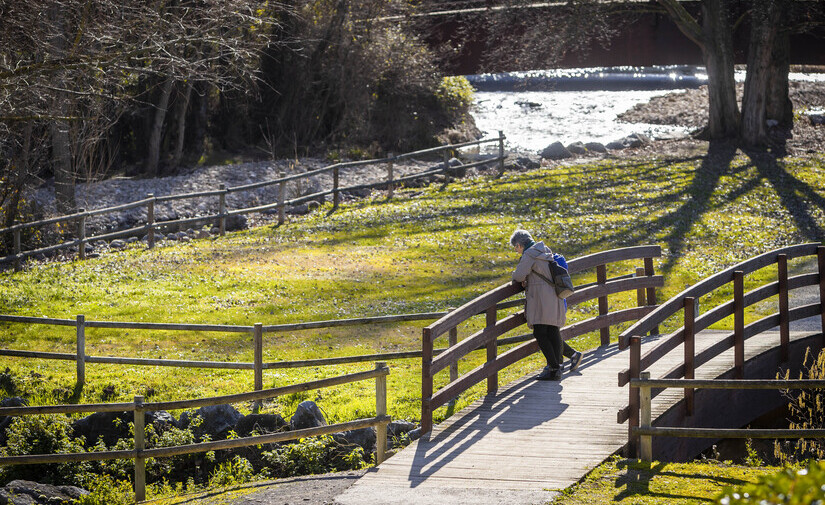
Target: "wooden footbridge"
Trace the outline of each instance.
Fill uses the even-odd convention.
[[[506,300],[522,290],[517,284],[506,284],[477,298],[423,329],[422,438],[366,474],[335,501],[341,505],[372,504],[521,504],[546,503],[557,491],[572,485],[612,454],[619,452],[667,460],[689,459],[721,437],[799,438],[797,431],[737,430],[783,403],[777,388],[763,391],[692,389],[677,381],[680,389],[649,389],[641,377],[681,380],[736,378],[743,387],[771,387],[766,381],[789,369],[794,378],[808,349],[817,353],[823,346],[823,332],[790,332],[790,322],[815,316],[823,319],[822,300],[825,294],[825,247],[805,244],[776,250],[750,259],[704,280],[658,306],[654,289],[664,284],[653,271],[653,258],[659,255],[659,247],[636,247],[605,252],[569,261],[571,275],[595,267],[597,282],[581,286],[569,301],[571,305],[598,299],[599,316],[563,328],[565,340],[598,329],[602,334],[602,346],[587,354],[577,372],[566,373],[561,382],[534,381],[532,374],[499,389],[496,372],[538,350],[531,340],[498,355],[499,337],[525,324],[523,311],[497,319],[497,312],[524,302]],[[433,427],[432,412],[474,384],[487,380],[488,395]],[[487,349],[487,363],[459,377],[456,362],[480,346]],[[699,314],[696,301],[718,289],[733,287],[733,299]],[[820,271],[788,277],[788,260],[814,256]],[[776,271],[776,280],[744,293],[745,276],[766,268]],[[816,302],[790,309],[789,292],[810,286],[819,291]],[[610,311],[607,296],[637,290],[637,306]],[[631,274],[607,278],[608,264],[642,259],[645,265]],[[456,328],[478,314],[486,314],[486,327],[459,341]],[[757,305],[763,310],[766,303],[777,303],[778,312],[745,325],[745,307]],[[608,343],[610,326],[635,321],[614,343]],[[680,315],[680,327],[670,334],[660,335],[657,327]],[[433,359],[433,343],[443,335],[448,336],[450,347]],[[735,331],[709,330],[711,325],[732,315]],[[433,384],[445,384],[434,392]]]

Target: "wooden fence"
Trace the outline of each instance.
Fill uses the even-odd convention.
[[[126,450],[60,454],[28,455],[0,457],[0,466],[7,465],[62,463],[82,461],[96,461],[128,458],[135,460],[134,485],[136,501],[145,501],[145,458],[156,458],[267,444],[369,427],[376,427],[376,464],[380,464],[386,458],[386,426],[392,420],[387,414],[387,399],[386,380],[389,370],[385,364],[378,362],[373,370],[253,392],[190,400],[144,403],[144,396],[134,396],[134,402],[120,403],[21,407],[0,407],[0,417],[45,414],[67,414],[93,412],[115,412],[132,411],[134,415],[134,450]],[[187,409],[251,401],[255,402],[290,394],[372,379],[376,379],[376,416],[324,426],[263,435],[177,446],[146,449],[144,440],[145,413],[153,411]]]
[[[524,299],[500,303],[524,290],[520,283],[510,282],[492,290],[460,307],[423,329],[422,348],[422,434],[432,429],[433,411],[486,378],[488,394],[498,389],[498,371],[536,352],[539,345],[528,335],[515,338],[529,341],[498,356],[497,347],[503,343],[498,337],[526,323],[523,309],[498,321],[497,315],[500,308],[521,305]],[[600,315],[565,327],[561,331],[562,338],[566,340],[599,329],[602,345],[609,345],[609,326],[637,320],[651,312],[657,307],[655,289],[664,285],[663,277],[654,273],[653,258],[662,255],[660,246],[639,246],[606,251],[570,260],[567,267],[572,275],[595,267],[597,276],[596,283],[578,286],[575,293],[567,299],[569,307],[597,298]],[[459,378],[457,361],[479,347],[486,349],[488,361]],[[486,314],[486,327],[458,342],[457,326],[479,312]],[[636,289],[638,306],[610,312],[607,295],[615,294]],[[606,266],[610,263],[643,259],[645,264],[632,273],[608,279]],[[433,391],[435,374],[447,368],[451,371],[449,384],[437,392]],[[449,347],[436,358],[434,351],[435,340],[445,334],[449,335]]]
[[[789,322],[819,315],[825,329],[825,313],[822,309],[825,304],[825,247],[817,243],[809,243],[782,248],[751,258],[703,280],[679,293],[623,332],[619,338],[621,344],[630,346],[629,367],[618,374],[618,387],[630,384],[628,405],[617,413],[618,423],[628,422],[628,454],[635,454],[638,449],[638,430],[640,419],[640,391],[630,382],[641,377],[641,373],[681,344],[684,348],[684,362],[662,378],[667,379],[694,379],[695,369],[724,351],[733,348],[735,377],[742,380],[744,367],[744,344],[747,339],[775,327],[779,327],[779,345],[783,362],[787,361],[789,345]],[[733,314],[735,330],[697,355],[695,352],[694,338],[696,333]],[[642,356],[641,341],[643,336],[680,311],[683,313],[683,325]],[[729,283],[733,283],[733,299],[719,305],[697,317],[696,304],[698,299]],[[777,295],[779,299],[779,312],[745,325],[745,308]],[[744,292],[744,276],[775,264],[777,268],[777,281],[763,285],[747,293]],[[819,286],[820,302],[789,309],[789,291],[806,286]],[[818,262],[818,272],[788,277],[788,260],[815,255]],[[693,388],[687,387],[684,391],[688,415],[693,411]],[[653,396],[659,394],[661,390],[654,390]]]
[[[650,379],[650,372],[641,372],[641,378],[631,380],[630,385],[639,389],[641,401],[641,425],[633,429],[633,433],[640,438],[640,459],[644,461],[653,461],[652,436],[711,438],[756,438],[767,439],[790,438],[825,438],[825,429],[725,429],[713,428],[653,427],[651,406],[652,388],[678,388],[735,389],[739,390],[758,389],[825,389],[825,380],[800,379],[796,380],[744,379],[725,380],[721,379],[698,380],[694,379]]]
[[[278,223],[284,224],[286,207],[333,195],[333,208],[339,207],[341,191],[385,187],[388,195],[391,199],[396,185],[416,179],[433,175],[471,168],[497,162],[499,171],[503,173],[505,135],[499,131],[499,137],[457,144],[452,144],[379,159],[340,163],[314,170],[266,181],[228,188],[221,184],[217,190],[185,194],[162,196],[148,195],[145,199],[118,206],[88,211],[81,210],[77,213],[29,223],[21,223],[8,228],[0,229],[0,235],[13,234],[13,254],[0,258],[0,263],[13,262],[15,271],[22,270],[22,260],[28,257],[77,246],[79,259],[85,259],[85,245],[91,241],[108,240],[146,234],[148,248],[153,248],[155,243],[155,231],[162,228],[214,222],[219,229],[220,236],[225,234],[227,217],[278,209]],[[218,197],[217,214],[156,222],[154,208],[157,203],[206,197]],[[94,236],[87,236],[86,220],[90,217],[133,209],[145,206],[147,219],[145,225]],[[76,239],[52,246],[26,251],[22,251],[22,230],[63,222],[75,223]],[[233,193],[251,190],[278,185],[278,201],[270,204],[233,210],[228,210],[226,206],[226,195]],[[373,183],[344,187],[339,187],[339,173],[341,169],[358,167],[385,163],[387,175],[385,180]],[[499,153],[497,157],[456,167],[449,166],[449,156],[454,150],[497,141]],[[330,172],[333,177],[332,188],[285,201],[287,183]],[[394,164],[402,160],[423,156],[436,155],[443,154],[443,162],[434,168],[402,177],[395,177]]]

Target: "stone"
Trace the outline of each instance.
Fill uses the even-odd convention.
[[[401,420],[392,420],[387,426],[387,436],[391,438],[396,438],[408,433],[418,427],[417,424],[409,421]]]
[[[616,140],[618,141],[613,141],[609,143],[606,145],[606,149],[613,150],[621,150],[626,148],[627,146],[620,140]]]
[[[319,208],[320,206],[319,202],[315,201],[309,201],[307,204],[308,212],[311,212]]]
[[[126,243],[122,240],[117,239],[115,240],[114,240],[109,244],[110,248],[115,249],[122,249],[126,247]]]
[[[212,227],[210,230],[211,235],[218,235],[220,234],[220,230],[219,227]]]
[[[541,157],[547,159],[556,160],[570,158],[574,155],[560,142],[556,142],[551,144],[539,153]]]
[[[461,162],[461,161],[453,157],[447,161],[448,167],[447,173],[453,177],[462,178],[466,176],[466,169]]]
[[[517,158],[514,163],[513,167],[518,170],[529,170],[536,169],[540,167],[540,162],[535,161],[528,157],[523,156]]]
[[[286,214],[297,215],[304,215],[309,213],[309,208],[308,204],[302,204],[291,207],[286,208]]]
[[[221,405],[202,407],[192,414],[185,412],[181,415],[178,425],[181,428],[188,428],[192,418],[196,417],[201,417],[203,421],[202,424],[192,431],[197,435],[208,434],[212,440],[218,440],[226,438],[230,430],[234,430],[236,425],[243,415],[230,405],[225,404]]]
[[[89,259],[98,258],[100,257],[100,253],[96,252],[91,252],[86,254],[86,258]]]
[[[242,215],[230,215],[225,220],[225,227],[227,231],[237,231],[246,229],[248,226],[248,221],[246,216]]]
[[[808,117],[810,122],[812,126],[823,125],[825,125],[825,114],[808,114]]]
[[[119,439],[132,437],[129,428],[129,423],[134,423],[134,413],[125,412],[98,412],[72,422],[73,436],[78,437],[85,437],[87,447],[93,446],[100,438],[108,446],[113,446]],[[155,412],[145,412],[144,421],[146,425],[152,424],[158,433],[163,433],[176,424],[174,417],[166,411],[159,411]]]
[[[210,238],[211,234],[207,231],[205,230],[201,230],[197,232],[196,238],[199,239],[203,239]]]
[[[184,236],[180,238],[180,240],[181,242],[186,243],[191,242],[191,238],[188,236],[184,235]]]
[[[78,487],[72,486],[57,486],[22,480],[13,480],[0,490],[0,505],[68,505],[76,502],[82,497],[90,493]]]
[[[415,429],[408,432],[407,435],[409,437],[410,441],[414,441],[420,438],[421,436],[421,429],[420,427]]]
[[[352,430],[332,434],[333,439],[340,444],[347,445],[359,445],[363,450],[365,455],[371,454],[375,450],[376,438],[376,433],[375,428],[371,427]]]
[[[585,146],[582,142],[573,142],[566,147],[569,152],[573,154],[580,155],[586,154],[587,150]]]
[[[585,148],[589,151],[600,153],[606,153],[607,149],[603,143],[597,142],[589,142],[585,144]]]
[[[368,188],[360,188],[358,189],[354,189],[346,191],[345,193],[353,197],[359,198],[370,197],[372,189]]]
[[[236,423],[235,431],[239,436],[244,437],[252,436],[254,431],[261,434],[275,433],[289,429],[289,425],[279,414],[251,414],[243,417]]]
[[[295,413],[290,420],[290,424],[294,430],[323,426],[327,426],[327,423],[323,414],[315,403],[309,399],[300,403],[297,408]]]

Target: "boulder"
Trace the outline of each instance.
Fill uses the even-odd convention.
[[[237,231],[246,229],[248,226],[248,221],[246,216],[242,215],[231,215],[225,219],[225,226],[227,231]]]
[[[809,122],[810,120],[811,125],[815,126],[820,125],[825,125],[825,114],[808,114]]]
[[[243,415],[230,405],[225,404],[221,405],[202,407],[192,414],[185,412],[181,415],[178,425],[182,429],[188,428],[193,418],[198,417],[202,418],[203,422],[193,431],[198,437],[208,433],[212,440],[218,440],[225,439],[230,431],[234,430]]]
[[[572,157],[574,155],[560,142],[555,142],[544,149],[540,153],[540,157],[547,159],[556,160],[568,158]]]
[[[295,413],[290,420],[290,424],[294,430],[323,426],[327,426],[327,423],[323,414],[315,403],[309,399],[300,403],[297,408]]]
[[[196,237],[197,239],[201,239],[210,238],[211,236],[210,232],[209,232],[205,230],[200,230],[199,232],[198,230]]]
[[[308,204],[302,204],[291,207],[286,208],[286,214],[297,215],[304,215],[309,213],[309,208]]]
[[[73,436],[78,437],[85,437],[87,447],[94,445],[100,438],[108,446],[113,446],[120,438],[131,438],[129,424],[134,422],[134,414],[130,412],[98,412],[72,422]],[[144,417],[145,426],[152,423],[157,433],[163,433],[176,424],[174,417],[166,411],[159,411],[155,412],[145,412]]]
[[[573,154],[580,155],[586,154],[587,150],[585,146],[582,142],[575,142],[570,144],[566,147],[569,152]]]
[[[127,243],[122,240],[117,239],[115,240],[114,240],[109,244],[110,248],[119,250],[125,248]]]
[[[613,150],[621,150],[629,147],[625,145],[625,143],[621,140],[616,140],[618,141],[613,141],[609,143],[606,145],[606,149]]]
[[[347,445],[359,445],[363,450],[365,455],[369,455],[375,450],[376,438],[376,433],[375,428],[371,427],[345,431],[333,434],[333,439],[340,444]]]
[[[454,157],[449,159],[447,163],[447,172],[450,176],[455,177],[462,178],[466,176],[466,169],[461,162],[461,161]],[[441,165],[443,166],[443,162]]]
[[[89,492],[80,488],[73,486],[54,486],[30,481],[20,480],[13,480],[4,487],[0,489],[0,505],[59,505],[76,503],[81,497],[89,494]]]
[[[350,195],[355,198],[362,198],[371,196],[371,188],[361,188],[349,190],[343,193]]]
[[[415,423],[403,420],[395,420],[390,422],[387,426],[387,436],[391,438],[397,438],[414,430],[419,426]]]
[[[530,170],[535,169],[540,167],[540,163],[531,159],[531,158],[524,156],[516,158],[513,166],[516,170]]]
[[[589,142],[585,144],[585,148],[589,151],[600,153],[606,153],[607,151],[605,145],[599,142]]]
[[[252,436],[253,430],[259,434],[274,433],[288,429],[288,424],[279,414],[251,414],[241,418],[236,424],[235,431],[239,436],[244,437]]]

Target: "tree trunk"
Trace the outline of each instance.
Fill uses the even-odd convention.
[[[785,128],[791,128],[793,124],[793,105],[789,97],[789,81],[788,77],[790,69],[790,39],[788,30],[780,28],[773,49],[772,64],[770,68],[770,75],[767,106],[767,118],[777,121],[779,125]]]
[[[708,75],[709,107],[709,121],[705,136],[710,139],[722,139],[736,136],[739,128],[739,117],[734,76],[734,61],[732,37],[732,29],[729,21],[728,0],[703,0],[702,5],[703,30],[706,42],[702,48]]]
[[[151,126],[150,133],[147,157],[145,161],[144,169],[146,174],[152,177],[157,177],[159,175],[159,168],[160,150],[162,137],[163,127],[167,113],[168,106],[174,81],[170,76],[163,83],[155,110],[154,118]]]
[[[186,116],[190,100],[193,85],[191,80],[187,80],[185,86],[185,90],[182,98],[179,102],[177,117],[177,130],[175,147],[170,164],[173,167],[178,167],[182,158],[185,142]]]
[[[748,146],[760,146],[768,143],[767,112],[768,95],[770,91],[772,59],[778,27],[775,21],[777,6],[775,0],[757,0],[754,4],[751,17],[752,21],[749,49],[747,73],[743,98],[741,134],[741,141]]]
[[[57,211],[62,214],[69,213],[75,209],[75,180],[73,172],[68,120],[62,119],[68,116],[68,98],[64,92],[56,92],[52,109],[57,118],[50,125],[50,130],[52,153],[51,159],[55,180],[54,181]],[[53,36],[50,42],[51,57],[59,60],[65,56],[67,41],[65,30],[65,14],[59,4],[50,9],[48,17],[52,24]],[[63,72],[58,70],[55,77],[55,87],[60,88],[65,87]]]

